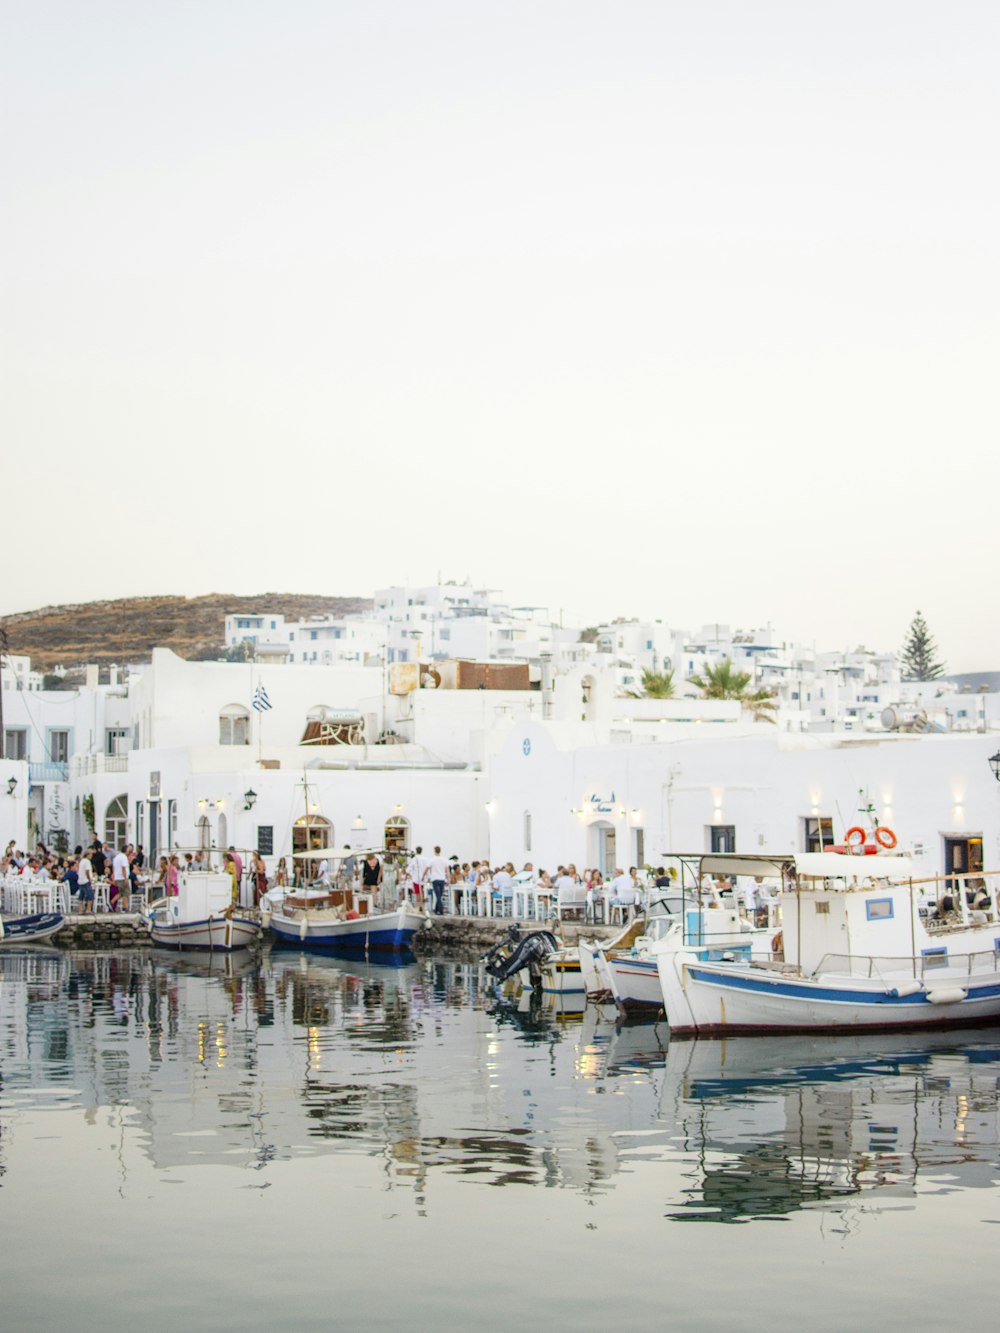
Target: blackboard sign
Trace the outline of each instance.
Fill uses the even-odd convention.
[[[257,826],[257,850],[260,855],[265,856],[273,855],[273,826]]]

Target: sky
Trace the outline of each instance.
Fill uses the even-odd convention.
[[[780,637],[830,647],[898,648],[919,608],[951,670],[1000,669],[1000,619],[995,614],[1000,183],[996,165],[1000,7],[988,2],[737,0],[341,0],[1,0],[0,112],[4,116],[0,398],[7,511],[25,519],[0,578],[0,615],[49,604],[136,595],[284,591],[366,596],[382,585],[465,578],[583,625],[620,615],[659,618],[676,627],[774,625]]]

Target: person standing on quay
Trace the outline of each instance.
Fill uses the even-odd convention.
[[[114,856],[112,866],[111,911],[126,911],[127,897],[129,890],[129,865],[126,852],[120,849]]]
[[[449,875],[448,863],[442,855],[440,846],[434,846],[434,854],[429,861],[425,874],[429,880],[434,894],[434,915],[444,915],[443,894]]]
[[[414,853],[408,861],[405,874],[411,882],[415,906],[419,907],[423,892],[423,880],[428,864],[422,854],[422,846],[417,846]]]

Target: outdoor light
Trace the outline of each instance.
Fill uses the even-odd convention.
[[[18,783],[17,777],[12,777],[8,780],[7,793],[10,796],[14,796]]]
[[[215,801],[215,805],[217,809],[221,810],[224,805],[224,800],[220,798]]]
[[[999,751],[989,758],[988,762],[996,780],[1000,782],[1000,751]]]
[[[204,797],[198,801],[198,808],[202,810],[206,809],[207,805],[207,801]]]
[[[249,788],[244,794],[244,808],[247,812],[252,809],[258,796],[252,788]]]

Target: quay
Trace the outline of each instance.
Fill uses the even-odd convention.
[[[511,918],[445,915],[429,917],[430,925],[414,937],[413,952],[418,957],[467,955],[484,952],[505,936],[511,923]],[[148,922],[138,913],[95,913],[67,916],[63,926],[47,943],[67,948],[105,948],[114,944],[131,947],[149,947],[152,943]],[[610,938],[619,928],[581,922],[540,923],[529,920],[520,923],[524,935],[533,930],[550,928],[566,945],[574,945],[584,938],[602,940]],[[266,934],[263,943],[270,942]]]

